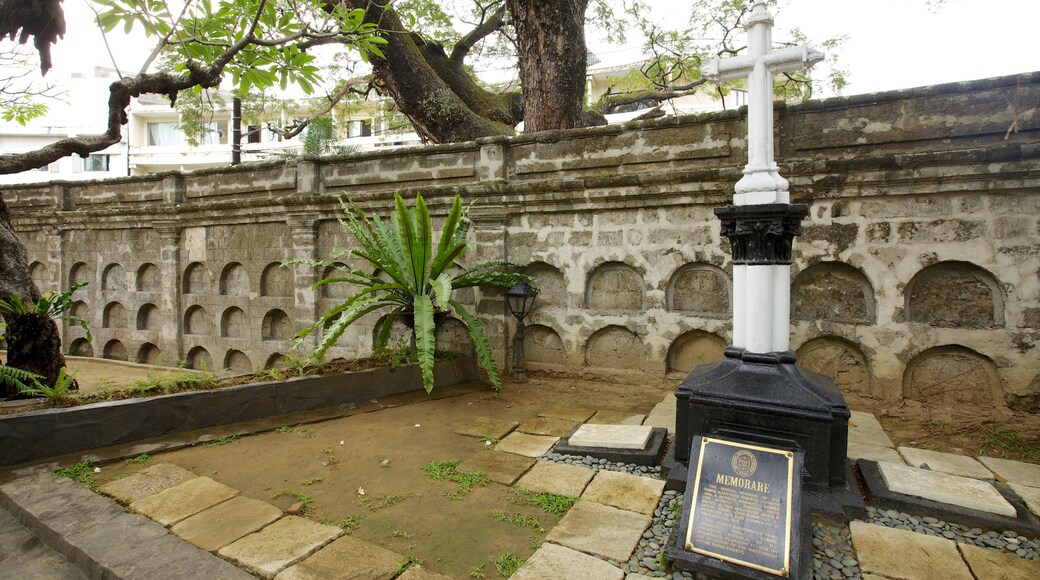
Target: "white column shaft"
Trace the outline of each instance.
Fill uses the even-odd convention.
[[[789,351],[790,333],[790,265],[774,265],[769,267],[773,269],[773,313],[772,346],[771,351],[776,352]]]
[[[746,334],[747,350],[756,353],[767,353],[772,351],[772,334],[774,326],[773,317],[773,267],[764,265],[748,265],[746,275],[747,291]]]
[[[733,265],[733,334],[732,345],[739,348],[747,348],[747,335],[745,327],[747,316],[747,284],[746,277],[748,265]]]

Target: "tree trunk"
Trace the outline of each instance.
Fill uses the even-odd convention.
[[[519,58],[519,69],[523,93],[525,133],[557,129],[566,129],[605,124],[603,117],[596,118],[584,111],[584,98],[586,87],[587,52],[584,35],[585,15],[588,0],[506,0],[516,29]]]
[[[53,385],[61,368],[65,367],[57,326],[52,319],[36,315],[6,315],[6,338],[8,350],[8,365],[43,375],[48,385]],[[25,302],[32,303],[40,299],[40,291],[30,277],[26,249],[14,233],[8,209],[0,192],[0,297],[5,298],[16,294]]]

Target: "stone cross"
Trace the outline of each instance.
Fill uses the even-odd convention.
[[[702,69],[703,77],[715,82],[745,78],[748,95],[748,162],[735,188],[734,207],[762,205],[771,208],[773,214],[760,216],[752,212],[733,212],[729,222],[722,214],[724,235],[728,235],[734,248],[734,317],[733,346],[760,353],[789,351],[790,315],[790,240],[798,222],[774,204],[790,204],[788,182],[780,176],[774,158],[772,84],[772,73],[810,67],[824,58],[823,53],[804,45],[771,51],[773,18],[762,0],[753,5],[745,30],[748,35],[748,54],[724,59],[717,58]],[[788,247],[779,250],[780,258],[738,256],[736,239],[739,235],[752,239],[742,249],[753,253],[773,243]]]

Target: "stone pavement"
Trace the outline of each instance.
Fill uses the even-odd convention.
[[[53,579],[106,578],[185,578],[267,578],[297,580],[364,578],[438,579],[446,577],[419,566],[401,573],[405,556],[345,534],[342,529],[285,513],[267,502],[240,496],[237,490],[174,465],[154,464],[128,477],[100,486],[100,495],[73,481],[38,473],[0,486],[0,547],[0,577]],[[554,462],[543,457],[557,440],[581,424],[642,424],[674,430],[674,396],[670,394],[647,416],[556,406],[523,423],[497,421],[478,417],[455,432],[499,443],[463,461],[462,469],[484,471],[494,483],[579,498],[513,578],[521,580],[554,579],[642,579],[627,562],[647,560],[645,548],[653,517],[662,510],[664,482],[648,473],[628,473]],[[859,568],[851,577],[898,580],[1040,578],[1040,543],[1012,531],[949,533],[950,527],[922,511],[923,518],[880,508],[870,512],[883,524],[853,521],[849,529]],[[854,412],[850,425],[849,458],[876,461],[879,475],[889,493],[938,505],[971,510],[1012,523],[1040,515],[1040,466],[994,458],[974,458],[905,447],[896,448],[873,415]]]

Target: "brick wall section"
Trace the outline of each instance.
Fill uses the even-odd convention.
[[[730,338],[731,270],[728,247],[711,210],[727,202],[746,159],[744,112],[730,112],[478,142],[98,182],[15,187],[4,190],[34,265],[34,276],[47,288],[89,279],[78,304],[98,338],[91,347],[74,328],[64,330],[71,352],[147,360],[244,369],[272,364],[286,349],[283,339],[347,293],[333,288],[315,295],[306,287],[322,273],[305,266],[278,267],[285,259],[328,258],[351,240],[336,225],[338,195],[347,194],[366,211],[386,212],[393,192],[423,192],[436,218],[443,215],[455,192],[474,203],[471,260],[502,258],[529,264],[543,290],[527,336],[530,367],[601,376],[677,374],[718,357]],[[1040,279],[1040,72],[1017,76],[777,107],[777,154],[794,199],[811,205],[811,214],[794,246],[792,344],[804,366],[833,376],[843,390],[893,400],[904,396],[933,403],[993,405],[1040,411]],[[469,293],[504,366],[513,323],[497,293]],[[345,335],[334,354],[360,354],[370,350],[375,316]],[[440,339],[457,343],[457,326]]]

